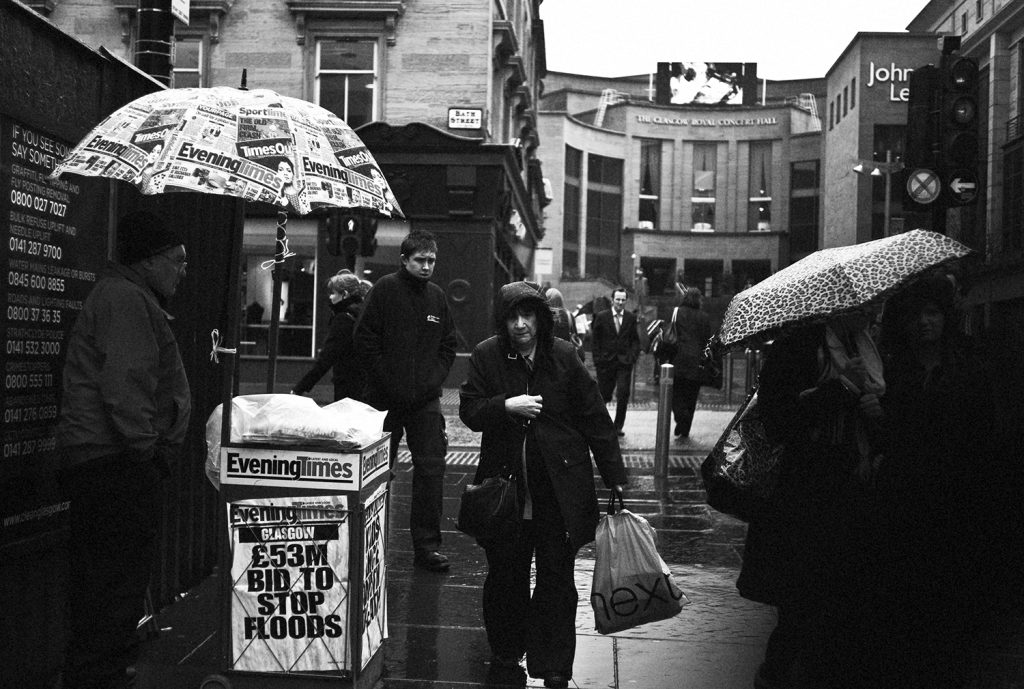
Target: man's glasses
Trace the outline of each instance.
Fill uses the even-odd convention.
[[[187,270],[188,263],[186,257],[172,257],[166,254],[162,253],[157,255],[166,259],[177,267],[178,270],[181,271]]]

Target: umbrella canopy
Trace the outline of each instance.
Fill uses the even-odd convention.
[[[856,245],[821,250],[806,257],[736,295],[727,307],[718,336],[723,345],[734,345],[769,335],[779,328],[833,316],[884,298],[901,286],[927,270],[968,255],[972,250],[958,242],[938,233],[920,229]]]
[[[68,173],[109,178],[132,183],[145,195],[185,191],[232,196],[276,205],[278,220],[274,262],[272,304],[280,303],[283,276],[280,267],[290,255],[285,228],[290,210],[303,215],[321,207],[364,208],[389,217],[404,216],[380,168],[357,134],[338,116],[307,101],[283,96],[271,90],[222,87],[163,90],[143,96],[118,109],[90,131],[51,172],[52,179]],[[274,392],[280,310],[272,308],[269,334],[267,392]],[[237,336],[237,312],[229,309],[229,336]],[[229,428],[230,404],[225,404],[225,429]],[[234,352],[215,345],[215,352]]]
[[[282,96],[271,90],[214,87],[163,90],[143,96],[117,110],[92,130],[50,174],[55,178],[66,172],[117,179],[134,184],[144,194],[186,191],[236,196],[251,201],[267,202],[303,215],[319,207],[355,207],[371,209],[386,216],[403,215],[390,188],[373,157],[353,130],[336,115],[308,101]]]

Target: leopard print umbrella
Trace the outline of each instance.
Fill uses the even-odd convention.
[[[973,250],[950,238],[931,231],[920,229],[865,243],[817,251],[736,295],[727,307],[719,333],[719,339],[726,347],[769,336],[780,328],[826,318],[884,298],[901,286],[927,270],[968,255]]]

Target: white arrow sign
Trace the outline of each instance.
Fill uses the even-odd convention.
[[[957,177],[952,180],[949,185],[950,189],[956,194],[960,194],[965,191],[973,191],[976,187],[976,183],[971,181],[962,180],[961,178]]]

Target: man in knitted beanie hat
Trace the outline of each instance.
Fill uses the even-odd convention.
[[[70,504],[68,556],[76,574],[69,579],[69,636],[62,681],[66,687],[127,686],[127,668],[134,664],[137,651],[136,628],[148,584],[163,500],[163,482],[184,441],[190,414],[190,390],[165,305],[185,274],[187,263],[184,242],[155,214],[138,212],[126,216],[117,224],[120,263],[111,263],[85,300],[67,340],[62,402],[57,434],[61,455],[61,483]]]
[[[162,219],[152,213],[137,211],[126,215],[119,221],[117,231],[120,263],[131,267],[144,278],[146,283],[163,305],[175,293],[180,280],[184,277],[187,265],[184,243],[180,236],[168,227]]]

